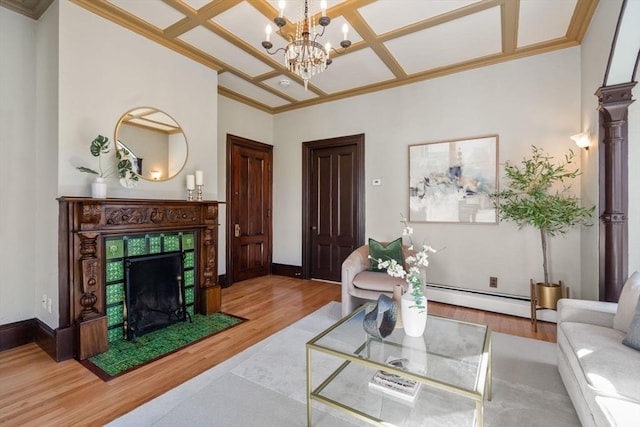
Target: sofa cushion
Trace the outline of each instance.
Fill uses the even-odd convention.
[[[615,329],[583,323],[563,322],[561,326],[573,353],[578,359],[570,360],[571,369],[576,373],[581,372],[585,381],[581,383],[582,391],[587,401],[592,402],[600,400],[604,397],[621,398],[630,400],[640,405],[640,387],[638,387],[638,372],[640,372],[640,353],[620,344],[625,334]]]
[[[369,255],[371,259],[371,271],[382,272],[386,273],[386,269],[382,268],[378,268],[378,260],[386,261],[391,260],[395,260],[398,264],[403,265],[402,238],[400,237],[386,244],[381,243],[369,237]]]
[[[622,343],[632,348],[640,351],[640,297],[637,303],[634,317],[632,321],[628,333]]]
[[[385,273],[383,274],[378,272],[365,270],[356,275],[353,280],[353,286],[359,289],[381,292],[387,292],[392,293],[395,284],[403,284],[405,280],[392,277]]]
[[[639,298],[640,298],[640,272],[635,271],[628,279],[625,283],[619,298],[618,307],[614,320],[613,327],[618,330],[625,332],[629,332],[629,328],[635,313],[635,309]]]

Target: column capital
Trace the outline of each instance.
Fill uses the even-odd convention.
[[[635,101],[632,98],[632,90],[637,82],[627,83],[602,87],[597,90],[595,94],[598,98],[599,103],[598,110],[604,113],[608,116],[608,121],[621,121],[625,119],[629,105]]]

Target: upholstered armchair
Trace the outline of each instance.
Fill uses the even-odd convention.
[[[350,254],[345,260],[342,265],[341,277],[342,283],[342,315],[345,316],[353,311],[357,307],[367,300],[377,300],[380,294],[384,294],[390,297],[393,297],[393,289],[395,284],[401,284],[406,291],[408,285],[404,279],[389,276],[386,272],[370,271],[371,263],[369,258],[369,245],[363,245]],[[407,246],[402,246],[403,260],[414,252]],[[424,285],[426,283],[426,269],[421,268],[421,273]],[[404,268],[406,272],[408,268],[405,262]]]

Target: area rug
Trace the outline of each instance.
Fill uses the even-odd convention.
[[[172,426],[179,425],[224,427],[287,426],[296,427],[306,425],[306,362],[305,343],[341,317],[340,303],[332,303],[226,361],[113,421],[108,426]],[[497,333],[493,333],[493,399],[484,404],[484,425],[490,427],[516,426],[521,427],[576,427],[580,424],[557,370],[555,344]],[[431,393],[425,405],[425,419],[419,423],[398,423],[394,425],[417,426],[415,425],[446,427],[473,426],[473,402],[442,392],[435,392],[423,387],[421,392]],[[318,403],[313,402],[313,426],[336,426],[369,425]],[[337,365],[328,355],[323,360],[314,353],[314,375],[323,375],[333,371]],[[384,410],[394,410],[401,404],[383,398]]]
[[[81,363],[104,380],[107,381],[181,349],[189,345],[241,323],[246,319],[224,313],[214,313],[210,315],[203,315],[197,314],[192,317],[192,321],[180,322],[138,337],[134,343],[123,338],[109,343],[109,349],[105,352],[89,358]]]

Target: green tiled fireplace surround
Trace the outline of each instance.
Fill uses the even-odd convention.
[[[194,309],[195,293],[195,232],[178,232],[174,233],[165,233],[117,236],[105,238],[105,267],[108,341],[112,342],[122,338],[124,333],[123,328],[124,317],[125,283],[124,262],[126,258],[148,255],[175,252],[183,252],[185,299],[187,310],[193,317],[195,313]]]

